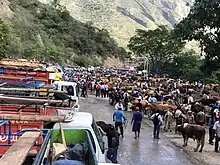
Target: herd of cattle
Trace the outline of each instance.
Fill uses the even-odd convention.
[[[218,97],[214,97],[210,99],[207,99],[203,98],[189,104],[174,105],[170,105],[168,102],[164,101],[158,101],[154,103],[150,103],[146,100],[141,100],[142,107],[143,109],[145,114],[149,117],[159,109],[160,113],[163,117],[165,115],[167,111],[171,111],[174,115],[177,109],[181,110],[182,112],[182,117],[186,119],[186,115],[188,110],[189,105],[191,110],[195,115],[202,109],[203,109],[205,113],[206,117],[206,123],[209,119],[212,106],[217,103],[219,99]],[[195,152],[198,151],[198,150],[201,145],[199,152],[202,152],[204,145],[205,141],[205,137],[206,131],[204,126],[193,124],[184,123],[184,121],[183,124],[178,126],[177,129],[182,135],[184,140],[184,144],[183,147],[187,146],[187,142],[189,138],[191,138],[195,141],[196,139],[197,143],[197,147],[195,148]],[[138,103],[138,99],[134,97],[130,97],[129,99],[130,103],[130,109],[134,110]]]
[[[125,92],[129,94],[128,99],[128,109],[135,110],[139,103],[138,97],[133,93],[135,87],[139,88],[138,94],[142,96],[141,105],[142,103],[142,112],[149,117],[154,113],[159,110],[161,115],[164,117],[168,110],[173,113],[173,117],[177,110],[181,110],[183,119],[187,119],[187,113],[190,109],[193,113],[195,115],[202,110],[204,111],[206,118],[206,125],[211,115],[211,109],[214,104],[219,103],[220,97],[218,97],[219,93],[219,85],[213,84],[203,85],[201,88],[193,84],[186,84],[182,83],[177,85],[174,89],[179,89],[180,95],[179,93],[179,98],[178,103],[174,101],[175,94],[173,95],[169,88],[169,85],[174,83],[168,81],[164,78],[160,80],[156,79],[151,79],[148,84],[148,87],[140,87],[143,85],[136,85],[143,83],[140,81],[134,80],[128,84],[126,80],[114,83],[114,82],[110,83],[109,88],[109,98],[111,103],[114,104],[118,102],[119,98],[115,98],[115,96],[113,92],[115,87],[117,92],[122,92],[122,97]],[[186,122],[181,123],[183,124],[177,126],[177,130],[182,134],[184,141],[184,147],[187,146],[188,139],[191,138],[197,141],[197,145],[195,149],[195,153],[197,151],[202,152],[204,145],[205,141],[205,137],[206,131],[205,126],[194,124],[190,124]],[[147,99],[151,92],[154,97],[160,97],[157,94],[157,89],[160,85],[160,94],[164,97],[163,101],[158,101],[153,103],[149,103]],[[105,131],[109,131],[109,125],[102,122],[97,124]],[[196,101],[188,103],[187,98],[189,93],[195,96],[196,94]],[[201,98],[202,95],[205,94],[210,96],[210,93],[215,93],[209,98]],[[168,102],[171,100],[173,103]]]

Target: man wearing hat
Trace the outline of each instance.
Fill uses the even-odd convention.
[[[120,109],[124,110],[123,105],[121,99],[119,101],[115,106],[115,108],[116,110],[120,108]]]
[[[124,137],[123,130],[123,122],[127,120],[126,119],[123,114],[122,109],[123,108],[119,108],[114,112],[113,116],[113,120],[115,123],[115,127],[117,131],[119,126],[120,130],[120,133],[122,137]]]

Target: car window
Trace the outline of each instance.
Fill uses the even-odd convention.
[[[104,142],[100,132],[94,119],[93,118],[92,128],[94,131],[98,141],[100,147],[102,151],[103,154],[104,152]]]
[[[73,86],[69,85],[69,86],[64,85],[66,86],[62,85],[61,90],[62,91],[66,91],[68,95],[73,96],[75,96],[75,92]]]

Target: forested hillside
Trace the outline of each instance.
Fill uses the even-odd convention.
[[[89,64],[94,65],[98,65],[103,61],[99,59],[103,59],[109,57],[118,57],[122,58],[126,55],[126,51],[122,48],[117,46],[117,44],[109,35],[108,30],[95,28],[88,24],[82,23],[72,18],[67,10],[62,6],[54,4],[43,4],[36,0],[11,0],[9,6],[13,14],[12,14],[11,18],[5,19],[3,15],[0,15],[1,20],[0,27],[0,39],[2,39],[0,45],[0,53],[1,57],[25,58],[30,59],[36,59],[70,64],[75,63],[79,65],[85,65]]]

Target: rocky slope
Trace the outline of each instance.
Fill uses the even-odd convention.
[[[171,28],[177,23],[184,17],[188,14],[190,7],[189,7],[193,2],[193,0],[61,0],[58,2],[62,5],[66,6],[66,7],[74,18],[83,22],[89,22],[93,23],[96,27],[103,28],[107,29],[110,33],[117,41],[121,46],[126,46],[130,37],[134,35],[136,28],[149,29],[153,29],[162,24],[169,26]],[[48,0],[42,0],[40,1],[48,2]]]
[[[13,13],[9,7],[9,4],[8,0],[0,0],[0,19],[4,19],[11,18],[13,14]]]

